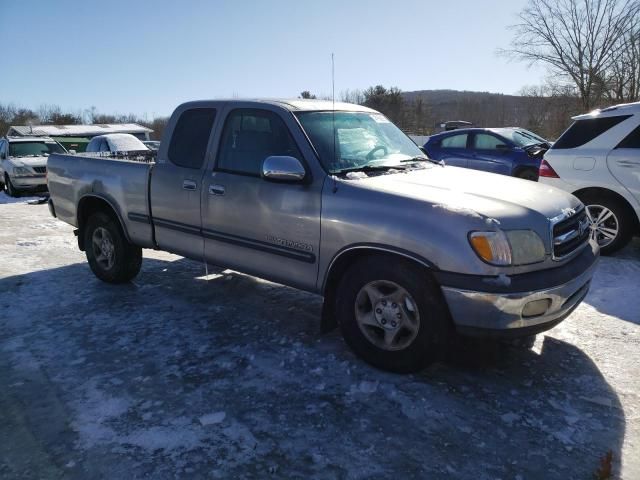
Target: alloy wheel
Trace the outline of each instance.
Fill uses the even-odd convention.
[[[113,267],[115,259],[115,246],[111,235],[108,230],[102,227],[97,227],[92,234],[92,247],[96,262],[105,270],[109,270]]]
[[[617,217],[611,209],[601,205],[594,204],[586,206],[586,211],[590,224],[590,238],[596,240],[600,247],[608,246],[618,237],[619,231],[619,222]]]
[[[415,301],[405,288],[393,282],[384,280],[378,280],[365,284],[357,294],[355,304],[355,317],[359,328],[366,338],[377,347],[389,351],[398,351],[406,348],[416,339],[420,326],[420,317],[417,305]]]

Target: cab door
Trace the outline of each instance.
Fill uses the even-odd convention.
[[[459,133],[444,137],[440,140],[439,149],[439,155],[438,160],[444,160],[445,164],[460,167],[467,167],[470,155],[469,146],[468,144],[470,135],[467,133]]]
[[[305,289],[314,290],[317,278],[320,225],[322,177],[313,178],[297,143],[303,139],[298,126],[297,139],[291,131],[296,125],[290,113],[266,106],[262,108],[236,108],[227,112],[220,138],[213,169],[203,181],[202,225],[207,259],[211,262],[268,279]],[[268,156],[294,156],[306,166],[307,173],[306,180],[298,183],[275,183],[261,177],[262,163]]]
[[[170,135],[170,143],[168,148],[162,149],[158,161],[152,170],[150,198],[156,242],[161,249],[191,258],[202,259],[204,245],[201,231],[202,227],[200,214],[201,204],[202,181],[207,149],[214,126],[217,112],[215,108],[198,108],[187,108],[180,113],[174,128]]]
[[[621,184],[625,186],[636,199],[640,202],[640,126],[638,126],[626,137],[608,154],[607,161],[608,166],[612,174]]]

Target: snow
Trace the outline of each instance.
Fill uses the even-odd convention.
[[[208,277],[202,264],[163,252],[146,251],[142,271],[132,284],[114,286],[102,283],[92,275],[69,226],[50,217],[46,205],[32,205],[0,195],[0,471],[3,478],[346,478],[453,478],[460,479],[591,478],[605,452],[613,450],[616,476],[640,479],[640,239],[612,258],[602,258],[585,302],[564,322],[539,337],[531,351],[480,343],[464,343],[449,352],[448,359],[414,375],[394,375],[369,368],[350,352],[338,333],[319,334],[321,300],[316,296],[209,265]]]

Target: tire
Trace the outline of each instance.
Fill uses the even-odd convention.
[[[91,269],[96,276],[104,282],[116,284],[128,282],[134,278],[140,271],[142,260],[142,249],[129,243],[126,239],[118,221],[113,217],[98,211],[90,216],[84,229],[84,243],[86,256]]]
[[[5,182],[4,180],[6,194],[10,196],[11,197],[19,197],[20,195],[20,191],[14,187],[14,186],[8,174],[5,174]]]
[[[591,223],[592,238],[596,239],[600,246],[602,255],[611,255],[626,246],[630,241],[636,227],[636,222],[632,213],[628,207],[621,201],[614,197],[593,192],[586,192],[588,193],[576,195],[584,203]],[[613,238],[606,238],[605,234],[611,235],[615,229],[616,232]],[[598,217],[604,213],[605,218],[598,223]],[[609,211],[611,215],[605,211]]]
[[[356,261],[345,273],[339,284],[336,300],[336,316],[345,341],[358,356],[375,367],[392,372],[405,373],[419,371],[439,357],[449,335],[449,316],[441,291],[427,272],[407,261],[387,256],[370,256]]]
[[[518,172],[515,176],[522,179],[527,180],[538,182],[538,172],[532,169],[523,169]]]

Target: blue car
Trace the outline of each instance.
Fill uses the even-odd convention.
[[[430,136],[423,148],[429,157],[436,160],[443,160],[445,164],[474,169],[537,181],[539,167],[543,154],[550,146],[549,142],[537,135],[525,129],[514,127],[506,128],[469,128],[453,130]]]

